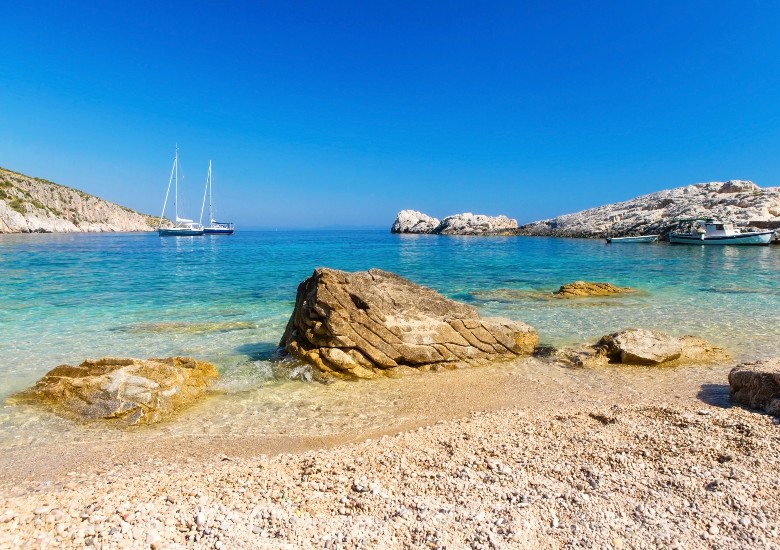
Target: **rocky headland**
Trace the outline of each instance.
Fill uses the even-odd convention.
[[[449,235],[472,235],[495,236],[515,235],[518,231],[517,221],[502,215],[493,217],[485,215],[475,215],[471,213],[465,213],[448,216],[441,221],[418,211],[410,210],[404,210],[399,213],[391,228],[391,233],[430,234]]]
[[[159,225],[157,218],[142,214],[83,192],[45,180],[31,177],[5,169],[0,168],[0,233],[22,233],[117,232],[152,231]]]
[[[541,236],[596,238],[650,234],[666,235],[678,226],[675,220],[706,217],[734,222],[737,226],[770,229],[780,227],[780,187],[762,188],[750,181],[733,180],[725,182],[700,183],[644,195],[630,200],[589,209],[523,225],[517,232],[522,235]]]

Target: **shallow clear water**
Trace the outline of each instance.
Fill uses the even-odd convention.
[[[526,322],[538,329],[543,344],[560,345],[593,340],[606,333],[628,327],[655,328],[678,335],[695,334],[727,348],[737,360],[773,355],[778,351],[780,295],[776,280],[780,267],[780,247],[703,247],[660,244],[605,245],[603,241],[522,237],[484,238],[393,235],[379,231],[355,232],[239,232],[230,237],[166,238],[145,234],[0,235],[0,398],[27,387],[54,366],[106,355],[142,357],[188,355],[216,363],[222,375],[220,389],[225,393],[158,430],[193,433],[255,428],[273,433],[335,432],[349,425],[381,426],[390,416],[404,414],[399,404],[408,383],[392,381],[324,386],[274,378],[270,361],[293,306],[297,285],[319,265],[347,270],[386,269],[477,307],[483,315],[503,316]],[[90,432],[38,411],[7,405],[0,412],[0,448]],[[642,291],[625,297],[576,300],[549,299],[549,293],[562,284],[579,279],[610,282]],[[355,396],[376,400],[373,407],[365,407]]]

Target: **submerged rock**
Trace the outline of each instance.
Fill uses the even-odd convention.
[[[554,294],[561,297],[607,296],[611,295],[635,292],[634,289],[627,287],[619,287],[606,282],[597,282],[575,281],[561,286]]]
[[[113,425],[124,426],[156,423],[191,405],[200,398],[218,374],[213,364],[182,357],[143,359],[105,357],[94,361],[85,361],[78,366],[62,365],[51,370],[31,388],[14,396],[17,400],[34,402],[43,405],[60,415],[79,420],[104,420]]]
[[[312,276],[299,285],[294,310],[280,344],[288,353],[313,365],[322,372],[340,377],[369,378],[383,374],[397,374],[409,369],[425,370],[433,368],[484,364],[493,360],[508,359],[532,353],[539,337],[532,327],[523,323],[501,318],[481,318],[473,307],[445,298],[433,290],[413,283],[395,274],[375,269],[364,272],[351,273],[318,267]]]
[[[780,416],[780,357],[766,360],[740,364],[730,371],[728,378],[730,387],[730,397],[733,402],[746,405],[751,408],[764,411],[775,416]]]
[[[729,358],[728,353],[723,349],[695,336],[674,337],[662,332],[643,329],[628,329],[604,336],[594,345],[576,348],[566,348],[556,353],[557,358],[563,362],[577,366],[592,367],[611,364],[660,365],[692,363],[705,363],[725,361]]]
[[[398,215],[391,228],[392,233],[440,234],[445,235],[517,235],[518,228],[517,221],[502,215],[494,217],[469,213],[456,214],[447,217],[440,221],[420,212],[409,210],[402,210]]]

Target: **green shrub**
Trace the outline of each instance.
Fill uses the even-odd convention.
[[[22,214],[26,213],[25,203],[18,198],[14,198],[9,202],[8,206],[12,209]]]

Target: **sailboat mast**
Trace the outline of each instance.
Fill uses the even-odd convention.
[[[209,184],[209,213],[210,225],[214,223],[213,209],[212,204],[212,163],[210,159],[209,164],[208,178]]]
[[[175,169],[175,195],[174,199],[175,217],[175,221],[178,223],[179,218],[178,213],[178,145],[176,148],[176,152],[174,165]]]
[[[176,169],[176,159],[175,159],[169,179],[169,183],[167,187],[166,194],[161,214],[158,225],[158,227],[162,227],[162,220],[163,220],[171,185],[174,177],[174,173]]]
[[[202,225],[202,219],[205,207],[206,197],[209,191],[210,181],[210,168],[211,160],[209,166],[209,171],[207,175],[207,179],[206,184],[204,188],[204,193],[201,208],[199,220],[199,224]]]

